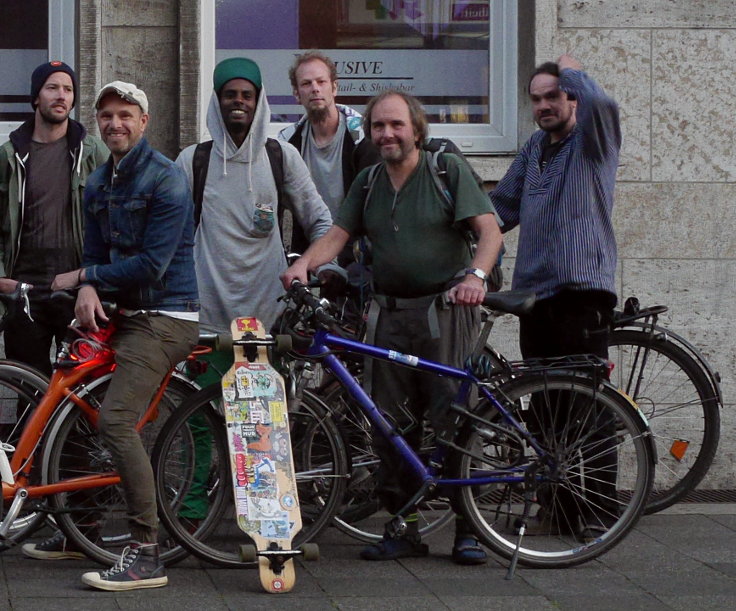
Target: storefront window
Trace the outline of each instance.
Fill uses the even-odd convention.
[[[293,122],[304,110],[294,99],[288,77],[288,69],[295,55],[307,49],[320,49],[336,62],[339,78],[338,101],[362,111],[369,98],[387,88],[396,88],[416,96],[422,101],[432,124],[432,134],[451,137],[468,152],[512,151],[516,146],[516,0],[322,0],[219,0],[216,6],[216,61],[240,55],[254,59],[261,67],[274,123]]]
[[[36,66],[50,59],[59,59],[74,66],[74,0],[3,0],[0,24],[0,64],[3,76],[0,80],[0,141],[5,140],[6,134],[32,115],[29,97],[31,75]]]

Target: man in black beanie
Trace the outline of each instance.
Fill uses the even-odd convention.
[[[50,284],[56,274],[77,268],[81,262],[83,235],[82,195],[86,179],[93,169],[108,158],[109,152],[100,140],[89,135],[81,124],[68,117],[76,101],[77,85],[75,72],[62,61],[51,61],[38,66],[32,74],[30,100],[35,115],[10,134],[9,140],[0,146],[0,291],[10,293],[20,280],[34,285],[30,295],[32,320],[20,310],[7,324],[5,331],[5,351],[7,358],[22,361],[47,374],[51,375],[50,350],[52,340],[60,341],[73,315],[73,305],[50,302]],[[0,439],[6,440],[15,422],[16,414],[0,412]]]

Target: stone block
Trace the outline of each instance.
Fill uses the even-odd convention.
[[[699,259],[736,258],[736,215],[733,211],[733,203],[736,198],[736,185],[712,183],[632,183],[618,182],[616,189],[614,212],[614,223],[620,257],[641,259],[654,258],[668,259],[673,258]]]
[[[643,2],[612,2],[608,0],[559,0],[558,5],[558,23],[561,28],[577,27],[584,28],[596,27],[617,28],[722,28],[736,26],[736,16],[732,0],[647,0]]]
[[[169,0],[146,0],[145,2],[125,0],[102,0],[101,9],[102,26],[165,26],[176,27],[178,22],[178,6],[180,2],[173,2]]]
[[[175,28],[155,28],[141,27],[139,28],[103,28],[102,53],[102,68],[103,82],[118,80],[132,82],[145,91],[149,100],[150,121],[145,134],[152,146],[173,159],[178,153],[179,108],[178,101],[178,33]]]
[[[733,89],[733,67],[736,62],[736,30],[655,30],[652,35],[652,179],[656,181],[733,182],[736,178],[736,158],[733,153],[733,118],[736,113],[736,99],[731,93]]]

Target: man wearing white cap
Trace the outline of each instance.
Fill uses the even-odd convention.
[[[143,134],[149,121],[147,95],[133,84],[115,81],[102,88],[96,98],[97,120],[101,135],[111,152],[111,158],[90,176],[85,191],[85,232],[83,266],[77,270],[57,276],[51,288],[64,290],[81,284],[74,312],[82,325],[95,330],[99,320],[107,321],[97,291],[112,291],[121,309],[111,343],[116,353],[116,368],[100,409],[98,424],[102,439],[110,451],[121,478],[133,542],[124,551],[120,560],[109,571],[84,573],[82,580],[88,586],[115,591],[165,586],[168,580],[158,554],[156,501],[151,463],[134,425],[169,368],[186,357],[197,340],[199,304],[193,258],[193,205],[186,177],[174,163],[150,147]]]

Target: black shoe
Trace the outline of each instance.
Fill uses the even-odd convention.
[[[68,541],[62,531],[56,530],[55,534],[40,543],[35,544],[29,543],[22,546],[21,550],[24,555],[31,558],[45,560],[78,559],[85,559],[85,554],[74,545],[73,542]]]
[[[477,565],[486,563],[488,558],[487,554],[481,546],[479,541],[474,535],[462,534],[458,534],[455,538],[452,553],[452,558],[455,563],[462,565]]]
[[[123,550],[121,557],[112,568],[102,572],[89,572],[82,575],[82,582],[86,585],[108,591],[123,591],[136,589],[161,587],[167,585],[168,579],[165,573],[165,569],[159,558],[158,544],[142,544],[134,542]]]
[[[382,540],[375,544],[371,544],[363,549],[360,554],[361,558],[365,560],[381,561],[386,560],[393,560],[406,557],[423,557],[428,555],[428,546],[422,543],[418,537],[409,537],[389,538],[385,536]]]

